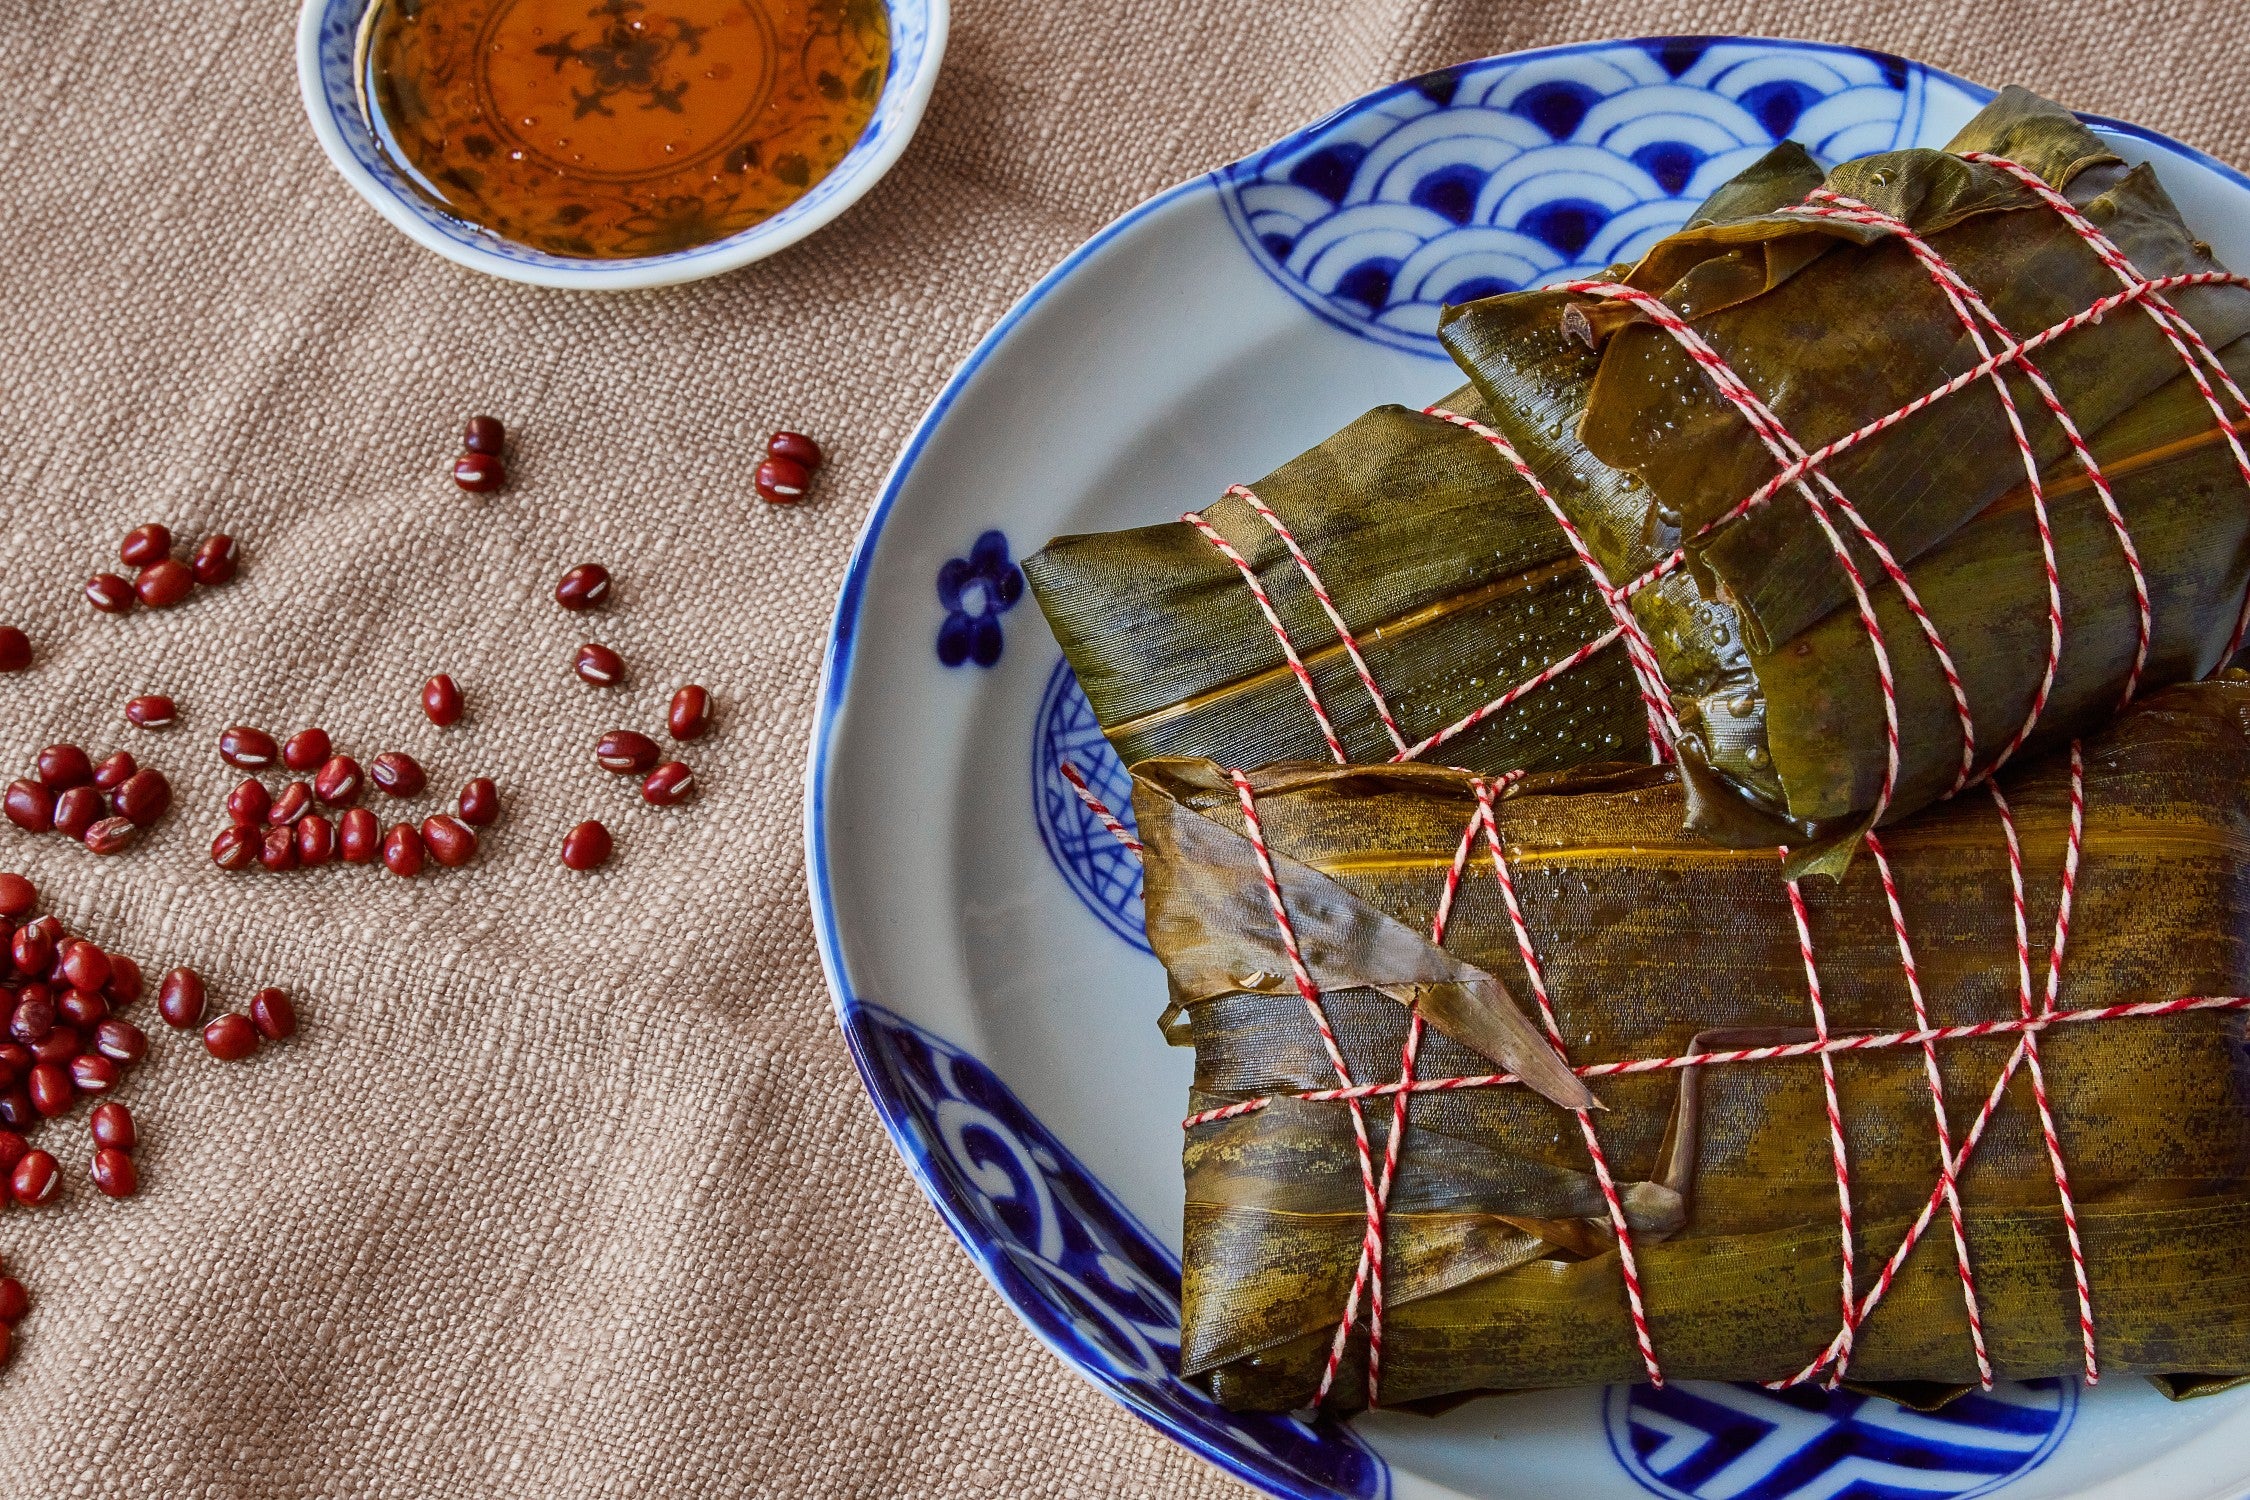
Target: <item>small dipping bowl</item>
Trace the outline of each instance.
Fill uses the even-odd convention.
[[[359,41],[364,19],[377,0],[304,0],[297,29],[299,87],[315,133],[338,173],[385,218],[418,243],[464,266],[509,280],[558,288],[628,290],[681,283],[714,275],[766,257],[812,234],[844,211],[889,170],[911,140],[935,84],[949,27],[949,0],[884,0],[889,30],[890,63],[871,118],[855,144],[833,170],[780,212],[747,228],[691,248],[629,259],[591,259],[557,255],[516,243],[452,214],[416,189],[381,150],[362,110]]]

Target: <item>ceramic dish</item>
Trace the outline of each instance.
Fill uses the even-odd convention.
[[[1025,1322],[1073,1367],[1179,1442],[1277,1496],[1691,1497],[1695,1500],[2005,1496],[2232,1497],[2250,1492],[2250,1391],[2173,1405],[2136,1380],[2012,1384],[1927,1417],[1846,1393],[1701,1384],[1564,1391],[1473,1402],[1437,1419],[1382,1412],[1343,1423],[1227,1413],[1177,1375],[1180,1127],[1192,1061],[1157,1036],[1166,980],[1140,933],[1139,872],[1057,775],[1068,757],[1120,808],[1128,785],[1016,572],[1015,559],[1055,534],[1165,521],[1293,455],[1376,403],[1424,403],[1460,382],[1432,336],[1441,304],[1629,260],[1776,138],[1792,135],[1827,160],[1946,140],[1991,92],[1900,58],[1826,46],[1725,38],[1673,38],[1550,49],[1467,64],[1372,93],[1261,153],[1160,195],[1104,230],[1031,291],[955,374],[906,448],[862,537],[838,603],[808,781],[811,898],[841,1021],[883,1121],[946,1222]],[[2166,186],[2232,265],[2250,265],[2250,179],[2150,131],[2094,121],[2126,158],[2154,160]]]
[[[297,30],[297,63],[301,94],[316,135],[331,162],[350,185],[389,222],[420,244],[472,269],[515,281],[575,289],[620,290],[667,285],[708,277],[761,259],[803,239],[837,217],[885,174],[908,145],[934,88],[947,36],[950,0],[886,0],[891,51],[889,69],[871,119],[856,144],[835,169],[784,210],[753,226],[712,242],[667,254],[620,260],[591,260],[554,255],[520,245],[450,214],[413,188],[379,149],[360,105],[357,75],[359,31],[373,0],[304,0]]]

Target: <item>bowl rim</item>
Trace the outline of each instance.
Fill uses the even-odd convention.
[[[369,172],[348,147],[334,116],[321,68],[321,24],[337,0],[301,0],[296,33],[296,62],[300,97],[314,133],[328,161],[357,194],[385,220],[416,243],[470,269],[518,283],[575,290],[625,291],[681,284],[724,273],[772,255],[808,237],[841,215],[888,173],[917,132],[940,73],[949,32],[950,0],[884,0],[886,12],[895,18],[901,10],[921,10],[926,42],[912,74],[890,73],[877,100],[878,116],[886,100],[898,100],[893,126],[874,149],[854,163],[848,155],[829,175],[839,179],[834,190],[803,214],[781,223],[778,215],[682,255],[678,252],[642,259],[530,262],[496,254],[440,233],[396,188]],[[346,0],[365,11],[379,0]]]

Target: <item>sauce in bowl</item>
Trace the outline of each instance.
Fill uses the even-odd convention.
[[[448,211],[517,243],[559,255],[605,260],[657,255],[718,240],[770,217],[804,195],[845,157],[871,117],[889,61],[883,0],[377,0],[365,34],[363,99],[372,131],[402,175]]]

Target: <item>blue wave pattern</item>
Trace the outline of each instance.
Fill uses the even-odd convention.
[[[1131,804],[1131,776],[1102,733],[1090,705],[1067,661],[1060,661],[1050,675],[1034,725],[1032,756],[1034,813],[1045,849],[1070,890],[1119,938],[1143,952],[1152,952],[1145,933],[1141,865],[1093,815],[1060,772],[1065,760],[1073,764],[1094,792],[1128,829],[1138,832]]]
[[[628,262],[606,262],[553,255],[512,242],[446,212],[418,192],[383,155],[360,108],[355,64],[358,29],[373,0],[328,0],[320,17],[319,58],[321,97],[314,107],[326,110],[351,155],[403,209],[447,239],[497,258],[521,264],[599,274],[607,270],[621,275],[655,265],[685,265],[722,251],[740,236],[733,234],[710,244]],[[857,177],[860,164],[900,127],[908,90],[895,86],[919,74],[929,42],[927,7],[918,0],[892,0],[888,5],[891,53],[889,69],[873,115],[858,141],[835,169],[780,213],[738,234],[766,233],[813,213]]]
[[[1809,1388],[1774,1393],[1757,1386],[1690,1383],[1612,1388],[1605,1398],[1605,1423],[1617,1459],[1649,1490],[1670,1500],[1960,1500],[1990,1493],[2039,1465],[2061,1441],[2077,1409],[2076,1384],[2051,1379],[1998,1385],[1991,1393],[1971,1393],[1935,1413],[1915,1413],[1880,1398]]]
[[[1374,95],[1276,147],[1214,174],[1238,234],[1268,273],[1331,323],[1380,342],[1442,359],[1435,335],[1442,306],[1579,276],[1634,258],[1684,224],[1700,200],[1785,138],[1796,138],[1827,163],[1915,143],[1927,83],[1921,69],[1886,56],[1787,44],[1676,38],[1443,70]]]
[[[1345,1426],[1275,1415],[1230,1413],[1178,1375],[1181,1270],[1175,1261],[979,1060],[885,1009],[861,1002],[849,1005],[843,1019],[876,1100],[954,1229],[1003,1295],[1044,1340],[1141,1417],[1231,1470],[1279,1494],[1377,1500],[1390,1494],[1388,1470]]]

